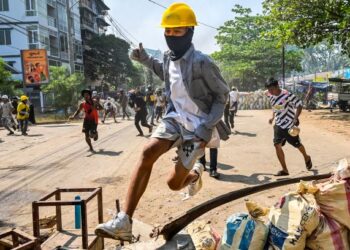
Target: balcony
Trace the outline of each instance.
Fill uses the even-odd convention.
[[[52,47],[50,47],[49,54],[51,56],[55,57],[59,57],[59,52],[58,48]]]
[[[56,0],[47,0],[47,4],[54,8],[56,8]]]
[[[61,55],[61,59],[63,60],[67,60],[68,61],[69,60],[69,56],[68,52],[62,52],[60,53]]]
[[[92,13],[92,14],[97,15],[97,11],[95,7],[93,6],[91,1],[85,0],[80,0],[80,7],[87,10]]]
[[[52,27],[57,28],[57,23],[56,18],[49,16],[47,16],[48,24],[51,28]]]

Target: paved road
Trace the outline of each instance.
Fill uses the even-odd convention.
[[[30,232],[31,223],[31,202],[39,198],[58,187],[103,187],[105,218],[110,217],[110,211],[114,209],[116,196],[123,201],[129,176],[143,146],[148,139],[136,137],[136,131],[131,120],[115,124],[110,122],[99,126],[100,140],[95,144],[96,154],[89,153],[84,141],[80,123],[35,126],[30,128],[28,137],[16,136],[6,137],[6,131],[0,130],[0,193],[0,228],[16,226]],[[223,142],[219,151],[219,169],[222,179],[216,180],[204,175],[204,186],[199,195],[189,200],[183,201],[181,192],[171,192],[166,185],[167,174],[172,166],[171,158],[175,155],[174,150],[163,156],[155,165],[149,186],[135,215],[137,219],[149,224],[160,224],[168,221],[197,204],[221,194],[247,186],[270,182],[276,180],[273,174],[279,169],[272,142],[272,128],[267,122],[271,111],[240,111],[236,121],[237,132],[227,142]],[[315,167],[314,173],[328,172],[338,159],[345,157],[350,157],[349,136],[330,131],[326,126],[318,127],[315,120],[302,119],[302,140],[313,159]],[[228,215],[234,212],[244,211],[244,203],[240,200],[221,207],[205,215],[204,219],[209,219],[221,230]],[[302,157],[293,147],[285,146],[286,157],[291,176],[307,175]],[[280,189],[262,193],[251,197],[265,205],[273,205],[278,199],[279,195],[294,188],[289,186]],[[72,208],[64,208],[64,225],[70,228],[73,222]],[[89,214],[95,214],[95,202],[89,205]],[[50,215],[55,211],[43,208],[42,215]],[[89,216],[90,225],[96,224],[96,216]],[[72,196],[65,196],[64,199],[72,199]]]

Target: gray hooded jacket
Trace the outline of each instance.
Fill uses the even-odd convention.
[[[209,142],[211,138],[213,129],[216,125],[221,139],[227,139],[229,132],[222,128],[223,125],[221,120],[228,95],[229,89],[218,68],[210,57],[194,49],[193,44],[191,47],[180,60],[180,66],[184,84],[187,91],[192,100],[199,108],[202,111],[208,115],[207,119],[199,126],[195,129],[195,135],[207,142]],[[168,101],[169,99],[169,104],[167,108],[167,113],[175,109],[170,98],[170,79],[169,74],[170,52],[166,52],[164,55],[164,62],[162,62],[149,56],[143,49],[137,59],[137,60],[144,65],[152,70],[161,80],[165,81],[165,88]],[[132,55],[134,59],[136,58]]]

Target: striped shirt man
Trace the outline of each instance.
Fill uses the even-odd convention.
[[[281,95],[276,96],[272,95],[269,95],[270,102],[275,114],[275,125],[283,129],[288,129],[294,126],[293,121],[295,117],[295,109],[301,106],[302,106],[302,101],[297,97],[293,94],[289,92],[286,90],[282,90],[280,94]]]

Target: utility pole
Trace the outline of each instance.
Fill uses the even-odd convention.
[[[74,44],[75,36],[72,32],[73,25],[72,20],[72,16],[74,17],[74,15],[72,15],[72,8],[77,4],[79,3],[79,0],[78,0],[70,6],[70,0],[66,0],[67,10],[67,15],[68,33],[68,37],[69,55],[69,63],[71,70],[70,69],[71,74],[74,73],[75,69],[74,60]]]
[[[283,43],[282,48],[282,74],[283,88],[285,88],[285,46]]]

